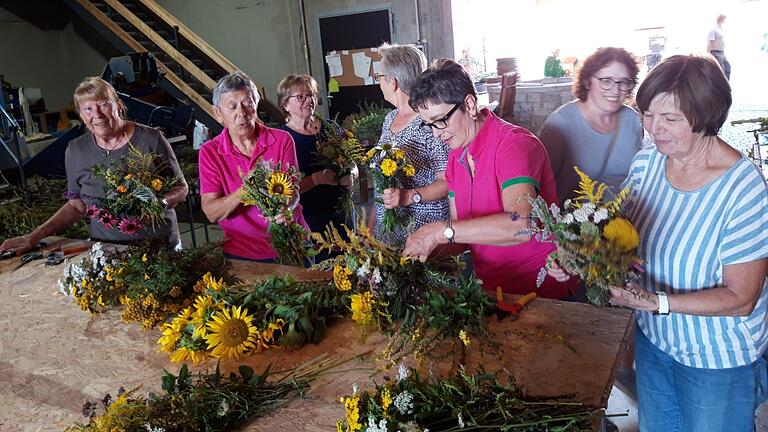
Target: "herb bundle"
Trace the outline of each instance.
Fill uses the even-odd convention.
[[[241,201],[246,205],[254,205],[258,207],[262,214],[269,222],[268,232],[271,236],[271,243],[277,252],[279,263],[299,266],[303,266],[308,255],[304,244],[307,237],[307,230],[295,221],[292,206],[297,203],[301,175],[293,165],[277,163],[267,160],[259,159],[252,171],[243,176],[243,190]],[[285,223],[275,222],[278,217],[284,218]]]
[[[533,221],[532,229],[537,239],[556,243],[557,251],[553,257],[564,270],[572,274],[578,274],[587,287],[587,297],[594,305],[607,305],[610,294],[608,290],[609,286],[623,286],[626,280],[631,274],[632,268],[639,260],[636,251],[639,241],[638,234],[631,222],[621,215],[622,203],[628,193],[628,189],[624,189],[611,199],[606,196],[608,185],[597,183],[576,167],[574,167],[580,178],[579,189],[574,200],[566,200],[562,209],[554,204],[549,205],[541,196],[529,200],[532,206],[531,217]],[[544,267],[540,273],[538,282],[542,282],[547,273]]]
[[[179,178],[163,176],[162,172],[167,171],[168,165],[153,153],[144,153],[129,143],[129,152],[124,165],[113,166],[105,170],[99,165],[94,166],[92,170],[95,176],[105,181],[104,197],[97,200],[99,204],[91,204],[86,211],[87,216],[100,222],[108,229],[118,228],[123,234],[134,235],[148,224],[154,227],[160,225],[165,216],[165,208],[161,201],[162,197],[179,183]]]
[[[553,398],[536,398],[525,395],[515,384],[512,378],[510,385],[502,385],[492,373],[469,374],[461,367],[457,376],[449,379],[441,379],[434,377],[424,378],[400,365],[397,381],[378,385],[370,390],[358,391],[341,399],[345,410],[345,417],[337,421],[337,432],[355,432],[359,431],[376,432],[400,431],[404,432],[474,430],[555,431],[563,432],[592,430],[591,421],[600,414],[598,410],[587,408],[581,404]]]
[[[317,143],[317,153],[320,164],[333,170],[339,179],[346,176],[350,175],[356,167],[358,162],[363,161],[364,156],[364,152],[359,142],[352,133],[346,130],[338,128],[335,124],[326,121],[323,135],[325,139]],[[336,205],[336,210],[346,214],[354,207],[349,188],[343,188],[341,197]]]

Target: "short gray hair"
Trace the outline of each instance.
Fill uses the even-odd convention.
[[[246,90],[250,92],[256,104],[258,104],[260,99],[257,87],[253,81],[243,72],[239,71],[235,71],[223,77],[218,81],[214,90],[212,98],[214,106],[219,106],[223,94],[229,92]]]
[[[411,85],[415,80],[427,67],[427,59],[422,51],[412,45],[392,45],[385,43],[378,48],[382,58],[381,62],[387,73],[396,79],[399,86],[404,93],[409,94]]]

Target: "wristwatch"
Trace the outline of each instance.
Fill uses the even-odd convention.
[[[160,201],[164,209],[168,209],[169,208],[169,204],[166,198],[162,198]]]
[[[416,204],[420,203],[422,199],[422,197],[420,193],[416,190],[414,188],[414,193],[412,199],[413,203]]]
[[[659,305],[658,310],[653,314],[658,315],[667,315],[670,313],[668,297],[666,292],[660,291],[658,293],[657,291]]]
[[[452,222],[450,218],[449,218],[447,222],[447,224],[443,232],[444,236],[447,238],[449,243],[454,243],[455,231],[453,227],[452,226]]]

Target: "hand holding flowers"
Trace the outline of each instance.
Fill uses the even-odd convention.
[[[123,166],[114,166],[105,170],[100,166],[94,166],[92,170],[95,176],[105,180],[104,197],[89,205],[86,210],[87,217],[100,221],[108,230],[117,227],[123,234],[134,235],[148,224],[155,228],[164,220],[166,208],[161,199],[180,182],[179,178],[163,176],[162,173],[168,166],[159,160],[159,156],[153,153],[145,154],[129,143],[129,153]]]
[[[301,175],[292,165],[259,159],[252,171],[244,175],[241,197],[242,203],[246,205],[254,205],[258,207],[263,217],[269,221],[268,231],[271,235],[271,241],[272,245],[278,253],[278,263],[285,264],[303,266],[308,255],[304,245],[307,235],[306,229],[295,221],[293,211],[298,202],[298,192]]]
[[[606,305],[609,299],[611,287],[621,286],[631,273],[632,267],[639,261],[635,251],[639,241],[638,234],[632,224],[621,215],[621,206],[629,191],[623,190],[610,200],[606,199],[607,186],[594,181],[576,167],[576,171],[581,178],[576,198],[566,201],[562,209],[554,204],[548,205],[543,198],[529,199],[532,206],[531,216],[534,222],[532,229],[538,239],[557,243],[557,253],[552,255],[546,268],[542,269],[538,282],[542,282],[547,273],[559,281],[567,281],[569,273],[579,275],[587,286],[587,298],[596,305]]]
[[[403,188],[403,177],[412,177],[415,173],[415,169],[406,156],[404,151],[389,144],[385,144],[373,148],[366,153],[366,161],[369,170],[372,174],[375,188],[378,192],[383,194],[385,190],[392,188]],[[397,219],[397,214],[394,208],[386,208],[380,229],[379,231],[384,234],[391,232],[397,223],[403,223]],[[379,200],[379,203],[384,204],[383,200]]]

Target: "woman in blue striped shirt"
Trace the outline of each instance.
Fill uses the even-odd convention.
[[[768,344],[768,290],[766,280],[768,262],[768,188],[759,168],[717,136],[731,105],[731,89],[718,64],[711,58],[678,55],[669,58],[652,69],[638,90],[637,101],[644,125],[656,144],[640,151],[635,157],[624,185],[631,190],[626,212],[640,233],[639,255],[646,263],[646,270],[639,282],[612,290],[612,303],[637,309],[636,361],[640,431],[754,431],[754,411],[768,396],[768,380],[765,357]]]

